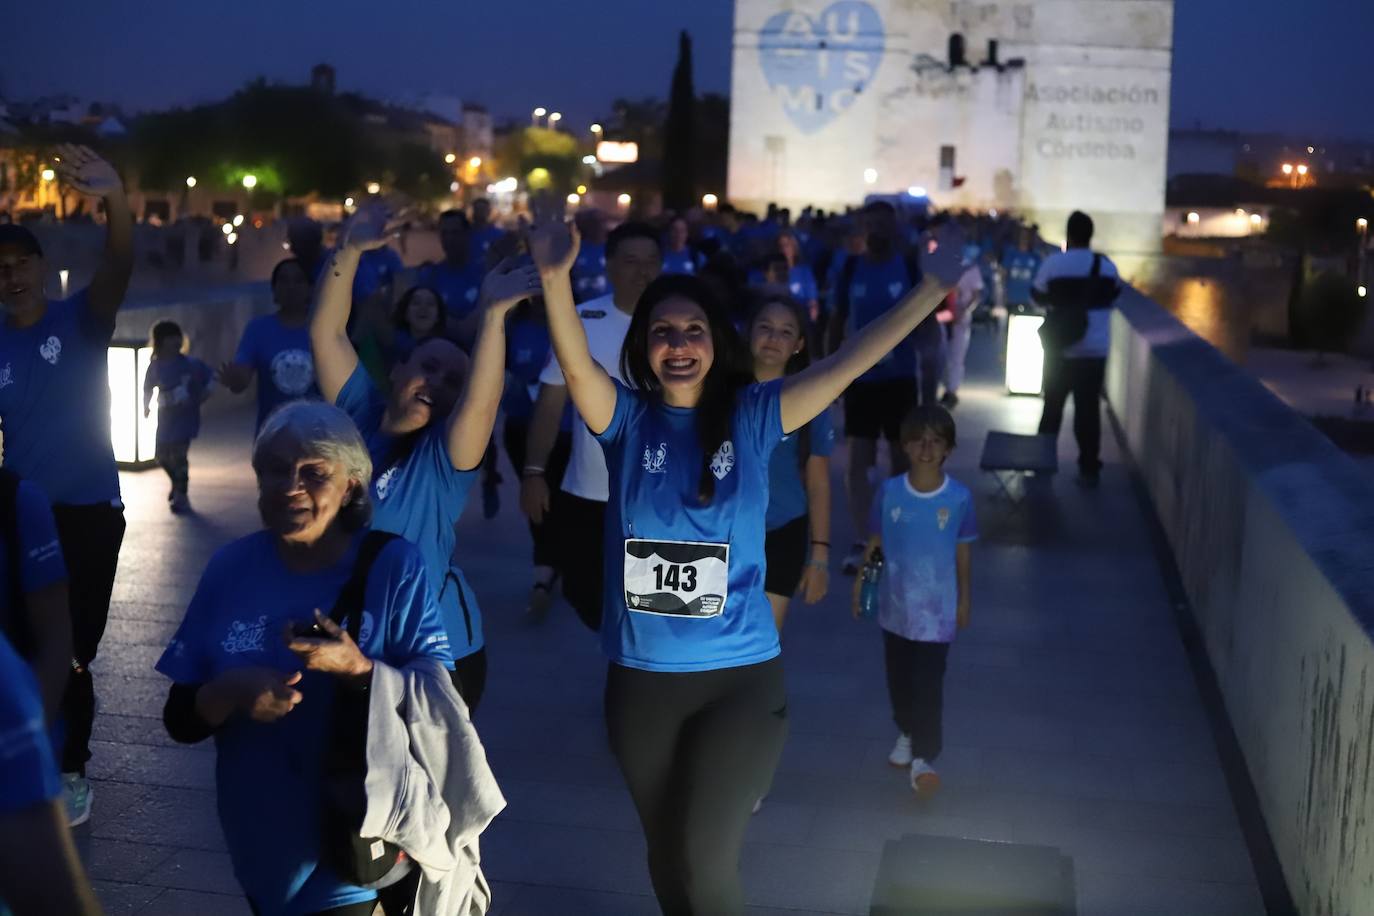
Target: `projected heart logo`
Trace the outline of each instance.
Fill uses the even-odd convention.
[[[781,11],[768,19],[759,35],[760,62],[770,89],[780,101],[788,117],[805,134],[817,133],[849,109],[875,76],[883,53],[885,36],[882,18],[871,4],[859,0],[840,0],[825,8],[816,19],[797,11]]]

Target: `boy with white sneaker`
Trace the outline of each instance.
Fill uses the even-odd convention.
[[[888,758],[892,765],[909,769],[911,785],[918,797],[927,798],[939,788],[939,777],[932,765],[942,749],[943,682],[948,651],[957,631],[968,625],[970,613],[970,544],[978,538],[971,491],[943,471],[943,464],[956,444],[956,424],[948,411],[935,405],[916,408],[902,423],[899,441],[910,463],[910,472],[888,480],[875,496],[864,563],[880,548],[884,554],[878,620],[883,632],[888,689],[899,736]],[[860,616],[861,575],[854,588],[854,615]]]

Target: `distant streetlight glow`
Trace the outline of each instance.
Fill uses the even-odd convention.
[[[451,192],[456,193],[460,190],[460,184],[456,181],[452,181],[449,187]]]
[[[580,195],[573,193],[569,193],[566,198],[566,202],[570,205],[575,206],[580,203]]]
[[[188,189],[196,188],[197,183],[197,179],[193,176],[188,176],[185,180],[186,185]]]
[[[709,210],[717,207],[718,203],[718,196],[713,193],[705,193],[702,198],[702,204],[704,208]]]
[[[1284,175],[1291,175],[1294,170],[1294,166],[1290,163],[1285,163],[1281,166],[1281,170]]]
[[[375,195],[380,193],[381,187],[379,183],[374,181],[367,184],[366,189],[367,193],[371,195]]]
[[[1356,226],[1358,231],[1363,232],[1367,230],[1368,226],[1368,219],[1361,217],[1356,220]]]
[[[1235,215],[1239,218],[1244,218],[1248,215],[1245,210],[1241,208],[1236,208]]]
[[[907,189],[908,196],[918,198],[927,197],[927,191],[925,187],[921,186],[912,186]]]
[[[863,179],[865,183],[871,185],[876,183],[878,178],[877,170],[873,168],[866,168],[863,173]]]
[[[553,112],[548,115],[548,121],[550,125],[554,124],[562,119],[562,114],[559,112]]]
[[[234,245],[238,239],[238,235],[234,232],[230,232],[227,236],[226,240],[229,245]]]
[[[1306,176],[1309,171],[1309,167],[1305,164],[1299,164],[1297,167],[1297,171],[1300,176]]]
[[[227,222],[222,225],[222,233],[227,236],[233,233],[233,226]]]
[[[237,214],[233,217],[232,224],[235,228],[240,227],[244,221],[244,216],[241,214]]]
[[[1260,214],[1256,213],[1250,215],[1250,221],[1253,226],[1259,226],[1263,223],[1263,218]]]
[[[1357,288],[1357,290],[1359,297],[1363,298],[1367,296],[1367,288],[1362,285]]]
[[[543,107],[538,107],[534,109],[533,114],[535,118],[543,117],[547,114],[547,110]]]
[[[344,207],[353,207],[355,202],[353,197],[347,197],[344,201]]]
[[[583,185],[578,185],[576,190],[579,195],[587,195],[587,186]]]
[[[1194,226],[1200,222],[1200,215],[1196,212],[1189,212],[1186,217],[1187,223]]]
[[[451,152],[445,155],[444,160],[447,164],[451,164],[455,163],[457,158],[456,154]]]
[[[603,133],[603,128],[601,124],[597,123],[593,123],[590,127],[590,132],[599,135]]]
[[[582,163],[585,165],[594,165],[597,160],[595,155],[588,154],[590,155],[585,155],[582,159]]]
[[[53,182],[56,176],[55,171],[51,168],[44,168],[41,173],[41,177],[44,182]]]
[[[256,187],[258,180],[256,176],[250,173],[243,176],[242,180],[242,184],[244,188],[250,191]]]
[[[1310,154],[1313,154],[1315,152],[1315,148],[1312,146],[1308,146],[1306,151]]]
[[[631,195],[627,193],[621,193],[616,200],[618,204],[623,207],[628,207],[632,201]]]
[[[471,168],[476,169],[481,167],[483,161],[480,156],[472,156],[468,163]]]

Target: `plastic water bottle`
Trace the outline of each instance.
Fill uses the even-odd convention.
[[[863,619],[874,619],[878,613],[880,597],[880,584],[884,563],[884,559],[881,548],[875,550],[870,558],[861,571],[862,582],[860,594],[860,614]]]

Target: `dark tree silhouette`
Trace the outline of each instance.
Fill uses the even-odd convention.
[[[664,130],[661,188],[665,208],[681,211],[694,205],[697,198],[697,182],[694,138],[696,102],[692,74],[692,48],[690,35],[685,30],[680,33],[678,60],[673,74],[667,119]]]

